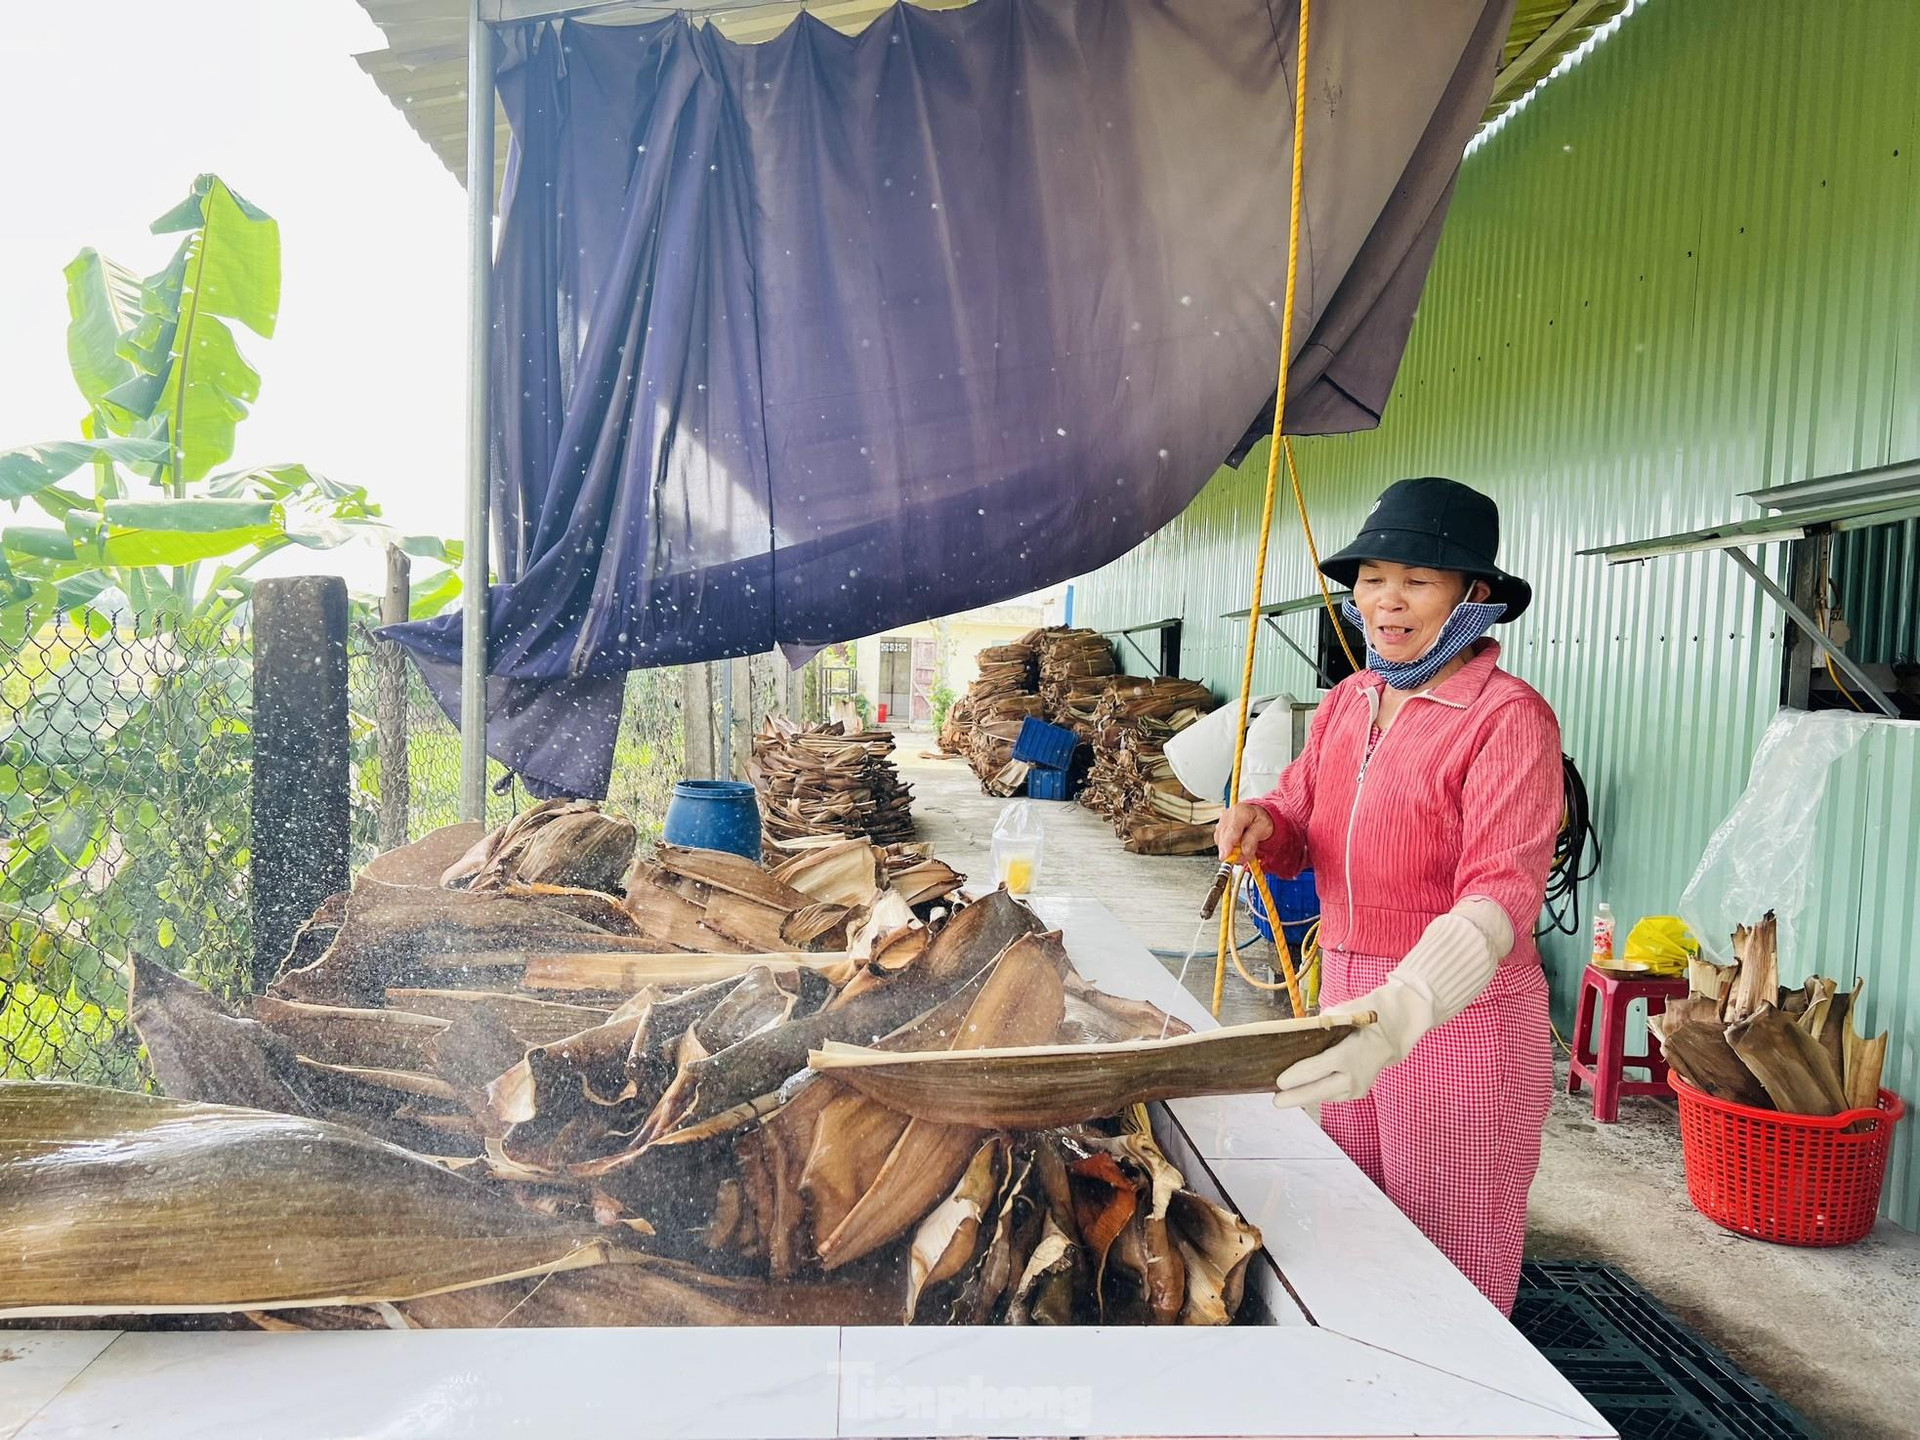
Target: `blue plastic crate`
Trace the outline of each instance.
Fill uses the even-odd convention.
[[[1053,725],[1033,717],[1023,719],[1021,731],[1012,751],[1012,759],[1035,766],[1062,772],[1070,770],[1079,738],[1072,730]]]
[[[1064,769],[1050,769],[1035,765],[1029,772],[1027,779],[1027,792],[1030,798],[1041,800],[1066,801],[1073,797],[1074,784],[1071,772]]]

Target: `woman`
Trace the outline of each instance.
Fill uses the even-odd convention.
[[[1399,481],[1382,495],[1353,545],[1323,561],[1322,572],[1352,591],[1347,617],[1365,628],[1368,668],[1338,684],[1317,710],[1305,748],[1271,794],[1232,806],[1216,827],[1219,854],[1251,856],[1269,872],[1290,877],[1311,865],[1321,900],[1322,1010],[1373,1010],[1379,1019],[1277,1077],[1276,1105],[1322,1104],[1322,1127],[1488,1298],[1510,1314],[1522,1255],[1526,1208],[1553,1086],[1546,985],[1533,935],[1564,805],[1557,719],[1536,691],[1499,667],[1500,646],[1482,637],[1494,623],[1516,620],[1532,600],[1528,584],[1497,567],[1499,513],[1490,498],[1449,479]]]

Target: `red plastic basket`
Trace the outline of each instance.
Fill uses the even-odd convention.
[[[1789,1115],[1709,1097],[1672,1073],[1668,1079],[1677,1096],[1689,1199],[1703,1215],[1735,1233],[1782,1244],[1823,1247],[1851,1244],[1869,1233],[1877,1211],[1894,1127],[1906,1112],[1903,1102],[1888,1090],[1880,1090],[1876,1109],[1855,1109],[1830,1117]]]

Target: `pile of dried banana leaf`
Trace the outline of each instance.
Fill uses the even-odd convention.
[[[1038,655],[1039,689],[1050,723],[1067,725],[1069,705],[1082,683],[1117,674],[1120,669],[1111,642],[1092,630],[1062,628],[1039,632],[1034,642]]]
[[[1107,688],[1093,700],[1082,723],[1093,744],[1093,765],[1079,798],[1085,806],[1109,817],[1128,852],[1144,854],[1201,854],[1213,849],[1212,829],[1223,808],[1218,797],[1198,797],[1185,790],[1164,757],[1164,745],[1174,735],[1212,708],[1211,694],[1201,683],[1177,678],[1143,681],[1123,677],[1105,682]]]
[[[187,980],[136,959],[129,1006],[164,1097],[28,1082],[0,1085],[0,1199],[18,1244],[0,1247],[0,1314],[137,1316],[210,1311],[265,1329],[406,1326],[817,1323],[1223,1323],[1233,1317],[1258,1234],[1189,1186],[1155,1145],[1136,1104],[1168,1095],[1257,1088],[1358,1021],[1293,1022],[1195,1036],[1153,1007],[1109,997],[1079,980],[1055,935],[1003,891],[956,908],[953,871],[923,856],[854,840],[802,845],[774,871],[717,853],[668,849],[631,867],[619,891],[528,880],[526,872],[605,875],[609,831],[575,819],[575,851],[555,826],[593,810],[555,804],[490,835],[457,826],[380,858],[312,919],[270,989],[237,1014]]]
[[[1690,994],[1685,999],[1667,1002],[1664,1013],[1648,1022],[1670,1067],[1695,1088],[1729,1102],[1795,1114],[1827,1116],[1876,1106],[1889,1036],[1864,1039],[1858,1029],[1864,980],[1845,993],[1833,979],[1815,975],[1793,988],[1779,985],[1776,922],[1771,912],[1758,924],[1734,932],[1735,964],[1724,968],[1698,959],[1689,966]]]
[[[950,709],[939,738],[942,750],[964,757],[984,785],[1010,763],[1012,742],[1023,716],[1042,714],[1037,694],[1035,632],[1019,641],[983,648],[976,655],[977,676]]]
[[[880,845],[912,841],[911,788],[902,783],[892,757],[894,737],[886,730],[847,733],[839,722],[801,727],[779,716],[769,716],[753,742],[748,774],[758,793],[765,835],[775,841],[816,836],[863,836]]]

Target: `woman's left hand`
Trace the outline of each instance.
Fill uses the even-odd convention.
[[[1295,1063],[1277,1077],[1273,1102],[1278,1109],[1356,1100],[1367,1094],[1383,1070],[1403,1057],[1377,1022],[1355,1028],[1352,1033],[1319,1054]],[[1342,1009],[1365,1010],[1373,997]]]

